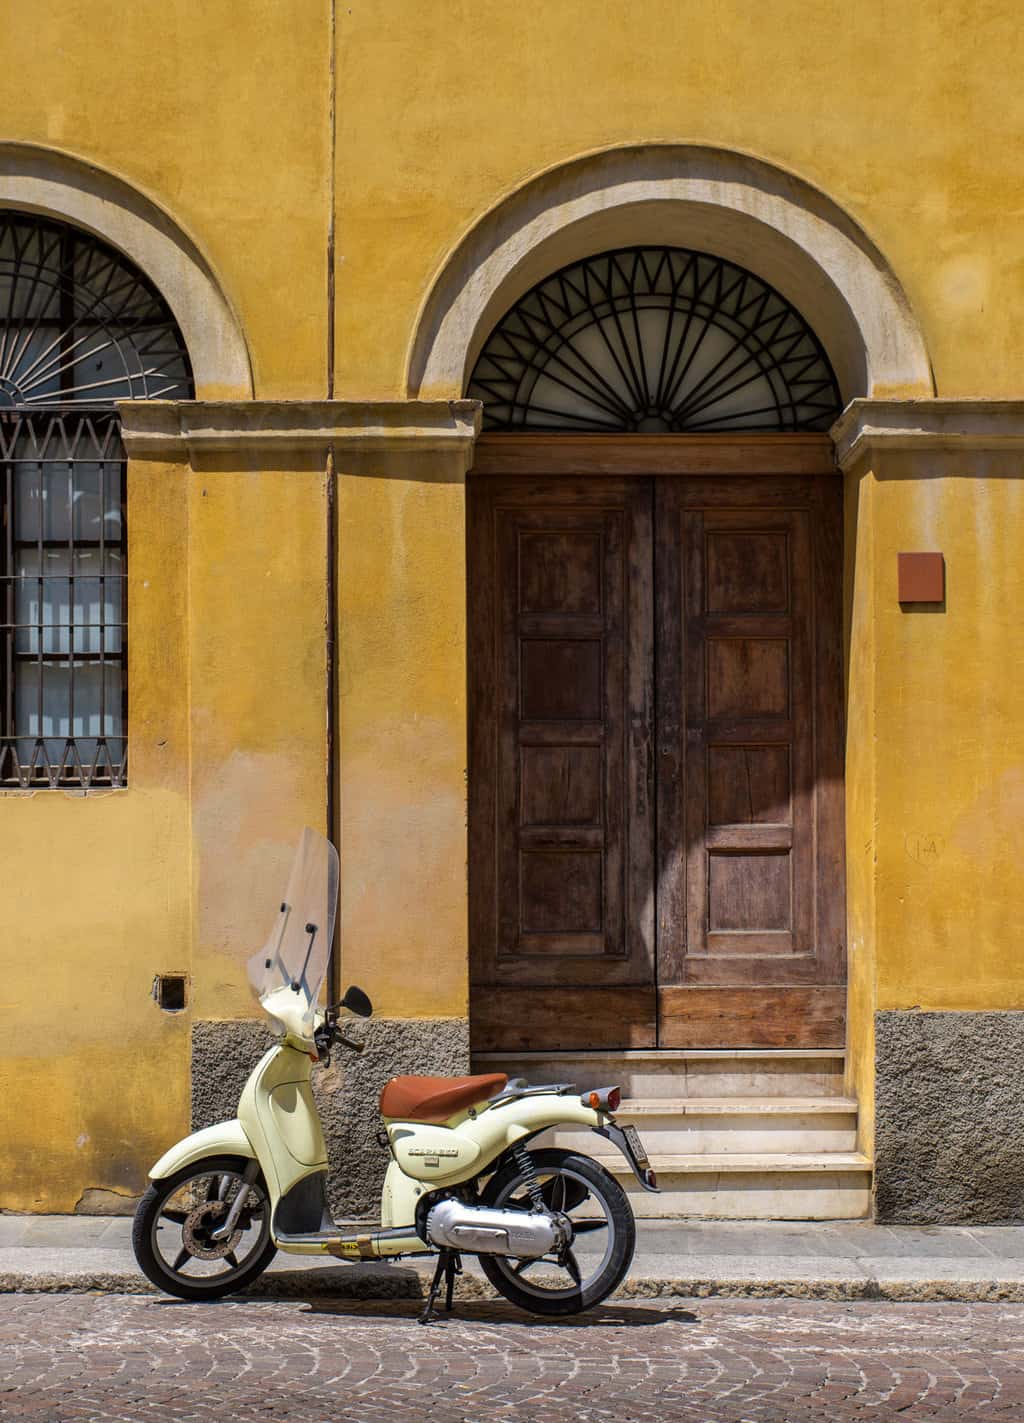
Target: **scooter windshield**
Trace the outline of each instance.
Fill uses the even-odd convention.
[[[249,980],[257,997],[279,1027],[287,1028],[296,1018],[295,1007],[300,1008],[302,1027],[311,1030],[319,994],[326,975],[333,935],[339,884],[339,861],[337,851],[327,839],[308,827],[302,832],[285,894],[265,948],[250,958],[248,965]],[[286,1010],[284,1019],[276,1009]]]

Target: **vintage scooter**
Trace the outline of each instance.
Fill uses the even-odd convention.
[[[301,837],[286,894],[266,948],[249,961],[249,978],[279,1037],[251,1073],[242,1092],[236,1119],[197,1131],[170,1149],[154,1166],[134,1220],[133,1245],[140,1268],[161,1289],[188,1300],[214,1299],[246,1287],[264,1271],[278,1249],[298,1255],[329,1255],[345,1261],[385,1260],[435,1253],[439,1257],[421,1322],[429,1320],[443,1281],[449,1310],[462,1254],[476,1254],[492,1286],[513,1303],[541,1315],[575,1314],[605,1299],[620,1284],[634,1255],[635,1224],[628,1196],[600,1163],[573,1150],[529,1148],[531,1140],[552,1126],[588,1127],[620,1148],[644,1190],[657,1190],[656,1178],[634,1128],[617,1126],[618,1087],[583,1091],[569,1085],[531,1086],[500,1074],[459,1077],[393,1077],[379,1100],[391,1159],[384,1180],[379,1227],[335,1225],[327,1206],[327,1150],[310,1085],[313,1063],[328,1063],[335,1043],[360,1053],[364,1046],[340,1030],[339,1009],[367,1018],[373,1010],[365,993],[352,986],[337,1005],[318,1008],[333,939],[339,875],[337,851],[324,837],[307,828]]]

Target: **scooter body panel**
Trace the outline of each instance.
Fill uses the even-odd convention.
[[[556,1125],[600,1126],[606,1119],[605,1115],[582,1104],[577,1097],[552,1093],[515,1099],[478,1109],[475,1116],[463,1115],[450,1126],[388,1120],[386,1126],[394,1159],[405,1174],[434,1187],[460,1184],[482,1173],[517,1141]]]
[[[239,1122],[252,1144],[264,1174],[273,1213],[281,1198],[303,1178],[325,1171],[328,1165],[326,1145],[310,1085],[312,1062],[308,1054],[284,1041],[271,1047],[254,1069],[243,1090],[239,1103]]]
[[[186,1137],[173,1146],[154,1164],[149,1173],[149,1178],[154,1181],[167,1178],[181,1169],[205,1158],[219,1156],[232,1156],[251,1159],[257,1155],[239,1120],[233,1119],[200,1130]]]
[[[397,1161],[392,1160],[388,1165],[382,1190],[381,1203],[381,1229],[391,1229],[403,1226],[414,1226],[417,1204],[428,1188],[403,1172]]]

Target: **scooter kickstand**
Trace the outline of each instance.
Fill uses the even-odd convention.
[[[455,1251],[450,1253],[445,1272],[446,1284],[446,1298],[445,1309],[449,1314],[453,1309],[453,1298],[456,1275],[461,1275],[462,1271],[461,1256]]]
[[[442,1278],[447,1276],[450,1267],[449,1262],[451,1253],[448,1248],[442,1248],[439,1253],[438,1261],[430,1287],[426,1304],[418,1319],[418,1323],[425,1326],[435,1318],[434,1307],[440,1288]]]

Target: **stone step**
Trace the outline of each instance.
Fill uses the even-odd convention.
[[[655,1098],[623,1101],[616,1115],[617,1120],[634,1123],[649,1154],[664,1153],[680,1155],[824,1152],[853,1152],[857,1144],[857,1104],[854,1099],[837,1097],[723,1098]],[[543,1143],[593,1154],[595,1138],[586,1128],[564,1127],[546,1134]]]
[[[625,1187],[637,1219],[687,1219],[832,1220],[866,1218],[871,1208],[871,1160],[859,1152],[715,1154],[652,1154],[651,1161],[661,1189],[657,1194],[643,1192],[623,1156],[591,1152]]]
[[[571,1082],[583,1088],[620,1084],[624,1096],[633,1099],[668,1098],[838,1097],[844,1094],[845,1053],[841,1050],[678,1050],[654,1049],[628,1051],[481,1053],[473,1056],[473,1071],[504,1072],[511,1077],[524,1077],[533,1085],[556,1081]]]

